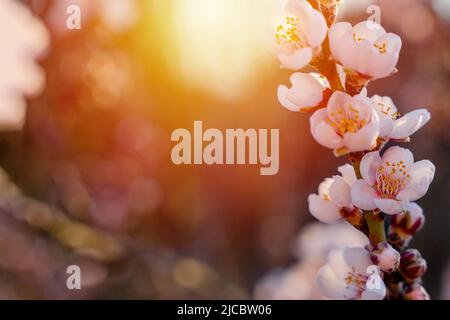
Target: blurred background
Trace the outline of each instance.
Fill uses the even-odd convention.
[[[275,18],[283,13],[284,0],[16,0],[30,8],[52,34],[50,47],[40,61],[46,75],[46,86],[41,94],[28,100],[25,127],[21,132],[0,132],[0,249],[0,299],[131,299],[229,299],[252,298],[319,299],[313,279],[327,252],[337,244],[363,244],[365,240],[344,225],[328,227],[315,223],[307,208],[307,197],[325,177],[335,174],[337,166],[346,162],[316,144],[310,136],[308,116],[289,112],[279,105],[276,95],[277,85],[288,82],[290,72],[280,69],[272,49],[272,38]],[[367,7],[374,3],[381,7],[381,25],[402,37],[403,46],[397,75],[370,84],[369,94],[391,95],[401,113],[420,107],[428,107],[433,115],[431,122],[415,136],[410,146],[417,159],[430,159],[437,166],[437,175],[428,194],[421,202],[428,222],[410,245],[422,251],[429,264],[424,284],[433,299],[450,298],[450,29],[450,0],[345,0],[338,19],[355,23],[368,18]],[[280,128],[280,172],[274,176],[259,176],[259,166],[174,166],[170,158],[172,131],[178,128],[192,129],[194,120],[201,120],[206,128]],[[82,290],[69,291],[66,287],[66,267],[72,264],[80,265],[82,272]],[[81,30],[66,29],[67,6],[78,4],[82,12]]]

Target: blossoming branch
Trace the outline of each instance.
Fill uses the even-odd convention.
[[[428,160],[416,161],[410,150],[397,146],[382,151],[388,142],[410,142],[410,137],[430,121],[430,113],[425,109],[419,109],[401,116],[391,98],[378,96],[368,97],[366,88],[370,82],[385,78],[396,73],[402,42],[398,35],[386,32],[382,26],[372,21],[364,21],[352,26],[349,22],[335,22],[340,0],[288,0],[286,7],[285,23],[277,27],[276,34],[278,57],[282,68],[294,71],[290,78],[291,86],[279,85],[278,97],[281,104],[289,111],[311,113],[310,122],[312,136],[321,145],[332,150],[336,156],[347,156],[350,163],[338,168],[340,174],[326,180],[319,186],[317,194],[310,195],[308,199],[310,212],[317,219],[328,224],[344,220],[365,234],[370,241],[370,246],[338,249],[329,254],[327,264],[321,268],[317,276],[317,284],[323,295],[332,299],[430,299],[420,280],[426,270],[426,262],[417,250],[406,248],[414,235],[423,227],[425,220],[422,208],[415,202],[426,194],[435,174],[435,166]],[[370,273],[374,265],[379,272]]]

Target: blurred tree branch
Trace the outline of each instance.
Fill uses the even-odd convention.
[[[124,254],[123,246],[117,239],[105,233],[71,219],[58,209],[53,208],[42,202],[27,197],[21,191],[10,179],[4,170],[0,168],[0,208],[10,213],[16,219],[26,223],[30,226],[45,232],[64,246],[79,253],[96,259],[105,262],[111,262],[120,258]]]

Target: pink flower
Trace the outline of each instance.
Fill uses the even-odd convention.
[[[318,194],[312,194],[308,197],[309,209],[312,215],[319,220],[326,223],[334,223],[341,219],[340,210],[344,208],[348,210],[353,210],[353,205],[351,199],[351,187],[357,180],[353,167],[347,164],[338,168],[338,170],[341,174],[341,176],[335,176],[332,178],[327,178],[319,185]]]
[[[383,97],[376,95],[371,98],[371,100],[380,118],[380,136],[387,138],[390,138],[398,140],[403,140],[408,138],[428,123],[431,117],[430,113],[425,109],[418,109],[407,114],[400,118],[397,108],[390,97]]]
[[[305,0],[289,0],[286,5],[286,11],[287,15],[285,25],[281,25],[277,28],[276,39],[280,50],[278,57],[282,67],[293,70],[298,70],[303,68],[309,64],[315,55],[321,51],[321,46],[326,37],[328,28],[326,21],[322,14],[316,10]]]
[[[300,111],[302,112],[313,111],[319,107],[320,107],[327,95],[329,98],[330,90],[328,87],[326,79],[317,77],[312,74],[306,74],[296,72],[289,78],[292,85],[291,89],[281,84],[278,89],[278,98],[281,104],[288,110],[296,112]]]
[[[369,150],[373,149],[376,145],[379,134],[379,128],[380,124],[378,115],[369,99],[361,95],[353,97],[340,91],[335,91],[328,102],[327,108],[316,111],[310,119],[311,129],[311,133],[318,143],[328,148],[336,150],[340,149],[344,149],[348,152],[355,152]]]
[[[383,27],[372,21],[365,21],[353,26],[345,22],[336,23],[330,29],[329,35],[331,52],[334,57],[343,67],[363,75],[372,80],[386,77],[393,73],[397,64],[402,44],[400,37],[392,33],[386,33]]]
[[[368,271],[373,264],[367,251],[363,248],[350,248],[347,247],[331,251],[328,256],[327,264],[320,269],[316,280],[319,288],[323,295],[331,299],[340,300],[344,299],[381,300],[386,296],[386,287],[379,274],[373,275],[377,277],[376,286],[369,289],[367,285],[369,277]]]
[[[378,151],[366,154],[362,159],[360,168],[363,179],[357,181],[352,187],[352,200],[357,207],[363,210],[371,210],[378,209],[387,214],[398,214],[406,210],[409,202],[418,200],[425,195],[434,177],[435,167],[430,161],[426,160],[415,162],[412,154],[409,150],[398,147],[390,147],[381,158]]]

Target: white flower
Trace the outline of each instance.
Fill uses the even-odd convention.
[[[427,109],[418,109],[408,113],[400,118],[397,108],[390,97],[383,97],[376,95],[371,98],[371,100],[380,118],[380,136],[387,138],[390,138],[398,140],[403,140],[408,138],[429,122],[431,116]]]
[[[327,264],[320,269],[317,278],[317,283],[320,290],[326,297],[336,300],[349,300],[353,299],[374,300],[382,300],[386,294],[386,288],[382,279],[378,279],[376,288],[368,289],[366,285],[370,275],[368,273],[369,266],[373,265],[367,251],[363,248],[354,247],[354,248],[345,247],[331,251],[328,256]]]
[[[386,33],[383,27],[372,21],[365,21],[353,26],[345,22],[336,23],[329,30],[330,48],[333,56],[343,67],[363,75],[372,80],[386,77],[393,73],[397,64],[402,44],[400,37],[392,33]]]
[[[295,242],[293,250],[298,261],[284,269],[277,269],[270,272],[258,281],[255,287],[254,294],[254,299],[265,300],[312,300],[325,299],[319,291],[315,282],[315,277],[321,266],[325,263],[329,252],[334,249],[346,246],[356,246],[363,247],[369,244],[368,238],[346,222],[342,222],[330,225],[315,222],[303,227],[299,233]]]
[[[45,80],[43,70],[33,61],[46,49],[49,42],[49,36],[43,24],[36,18],[32,15],[31,11],[20,2],[9,0],[2,0],[0,3],[0,41],[2,45],[0,52],[0,129],[5,130],[14,130],[21,129],[25,121],[26,103],[22,95],[32,96],[39,93],[43,87]]]
[[[323,265],[326,260],[328,253],[333,249],[349,246],[364,247],[369,244],[368,238],[361,232],[356,229],[350,224],[344,221],[333,224],[325,224],[317,222],[311,223],[304,227],[302,229],[297,236],[293,248],[293,252],[296,257],[304,263]]]
[[[326,96],[330,94],[330,89],[328,88],[326,79],[318,77],[313,74],[307,74],[296,72],[289,78],[292,85],[291,89],[281,84],[278,89],[278,98],[281,104],[287,109],[291,111],[297,112],[301,111],[302,112],[312,111],[320,107]]]
[[[278,269],[271,272],[258,281],[254,290],[254,298],[258,300],[304,300],[318,298],[320,296],[312,280],[318,270],[312,265],[304,264],[299,262],[285,269]]]
[[[340,210],[344,208],[351,211],[354,208],[351,200],[351,187],[357,180],[356,175],[352,166],[348,164],[338,168],[338,170],[341,174],[341,176],[335,176],[332,178],[327,178],[319,185],[318,194],[312,194],[308,197],[309,209],[312,215],[319,220],[326,223],[334,223],[341,219]]]
[[[285,25],[280,25],[277,29],[276,39],[280,50],[278,57],[281,64],[284,68],[295,70],[301,69],[309,64],[315,55],[321,51],[321,46],[326,37],[328,28],[325,19],[321,13],[313,8],[306,0],[289,0],[286,5],[285,9],[287,14]]]
[[[327,108],[316,111],[310,119],[311,129],[311,133],[318,143],[328,148],[337,150],[342,149],[352,152],[364,151],[373,149],[376,145],[379,134],[379,117],[370,100],[362,95],[353,97],[340,91],[335,91],[328,102]]]
[[[390,147],[381,158],[378,151],[366,154],[362,159],[360,169],[363,179],[357,181],[352,187],[352,200],[357,207],[363,210],[373,210],[377,208],[387,214],[398,214],[406,210],[409,202],[418,200],[425,195],[434,177],[435,167],[430,161],[426,160],[415,162],[412,154],[409,150],[398,147]]]

